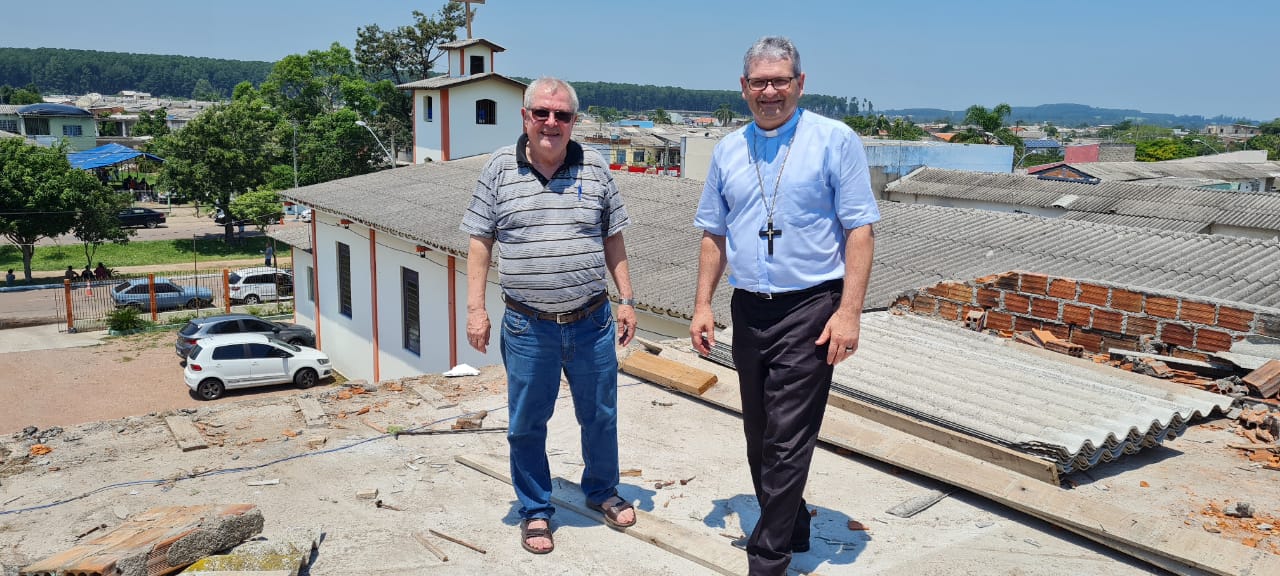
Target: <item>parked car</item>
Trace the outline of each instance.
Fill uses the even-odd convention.
[[[226,390],[292,382],[300,388],[307,389],[333,374],[327,354],[313,348],[293,345],[263,334],[229,334],[212,336],[201,340],[192,348],[184,370],[184,380],[189,389],[203,400],[213,400],[222,396]]]
[[[315,346],[315,334],[310,328],[300,325],[269,321],[253,315],[238,313],[191,319],[178,333],[175,348],[177,355],[185,359],[194,346],[202,339],[218,335],[256,333],[272,337],[297,346]]]
[[[313,217],[311,208],[307,208],[301,212],[301,220],[304,222],[311,222]]]
[[[147,228],[154,228],[166,222],[166,217],[164,213],[148,208],[130,208],[119,211],[116,215],[121,227],[145,226]]]
[[[293,292],[293,277],[290,271],[272,267],[254,267],[236,270],[228,275],[228,297],[234,302],[243,302],[247,304],[257,304],[263,301],[276,300],[282,297],[290,297]]]
[[[212,292],[207,288],[183,286],[164,278],[156,278],[154,283],[155,289],[155,298],[157,311],[167,309],[208,307],[212,302]],[[148,281],[145,277],[122,282],[112,287],[112,297],[117,307],[131,307],[137,310],[150,310],[151,297],[149,293]]]

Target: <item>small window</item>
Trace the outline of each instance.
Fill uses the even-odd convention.
[[[419,310],[419,276],[417,271],[402,267],[402,314],[403,340],[405,349],[420,356],[421,332]]]
[[[476,102],[476,124],[486,124],[491,125],[496,124],[496,104],[494,100],[486,99],[481,99]]]
[[[0,119],[0,131],[8,132],[14,134],[19,134],[18,124],[18,120],[13,118],[8,118],[6,119]]]
[[[469,57],[470,67],[469,74],[479,74],[484,73],[485,69],[484,63],[485,59],[483,55],[474,55]]]
[[[307,298],[309,302],[315,302],[315,294],[314,271],[312,267],[308,266],[306,269]]]
[[[65,125],[61,127],[63,136],[75,137],[82,136],[82,126],[78,125]]]
[[[341,314],[349,318],[353,317],[352,304],[351,281],[351,265],[350,248],[346,243],[337,242],[338,277],[339,309]]]
[[[422,96],[423,120],[427,122],[433,122],[433,96]]]
[[[641,150],[633,151],[633,164],[640,164],[644,163],[645,159],[645,151]]]
[[[617,150],[615,155],[616,163],[620,164],[624,164],[626,161],[626,150]]]
[[[212,360],[237,360],[246,358],[243,344],[232,344],[218,347],[213,351]]]

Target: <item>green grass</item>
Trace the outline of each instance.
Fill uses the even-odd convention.
[[[194,258],[200,261],[261,258],[269,238],[261,236],[247,237],[239,244],[227,244],[220,239],[204,240],[183,239],[148,241],[132,241],[126,244],[105,244],[99,247],[94,256],[94,266],[100,261],[110,268],[126,266],[169,264],[183,265],[192,263]],[[85,267],[85,254],[81,243],[55,246],[37,246],[32,262],[32,272],[55,272],[65,270],[68,264],[78,271]],[[10,245],[0,245],[0,273],[12,268],[21,279],[23,266],[21,255],[17,247]]]

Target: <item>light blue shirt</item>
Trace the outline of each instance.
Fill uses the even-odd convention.
[[[752,123],[732,133],[717,143],[693,225],[712,234],[725,237],[730,285],[753,292],[775,293],[805,289],[844,276],[844,232],[879,221],[880,215],[871,189],[864,147],[858,135],[843,123],[798,109],[791,119],[776,130],[764,131]],[[769,207],[773,207],[773,227],[783,232],[773,238],[773,254],[769,254],[768,239],[760,235],[768,226]],[[774,192],[780,169],[783,173],[775,197]]]

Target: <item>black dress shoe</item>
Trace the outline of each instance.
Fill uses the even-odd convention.
[[[811,546],[809,540],[798,542],[791,542],[791,550],[793,554],[800,553],[805,553],[810,551]]]

